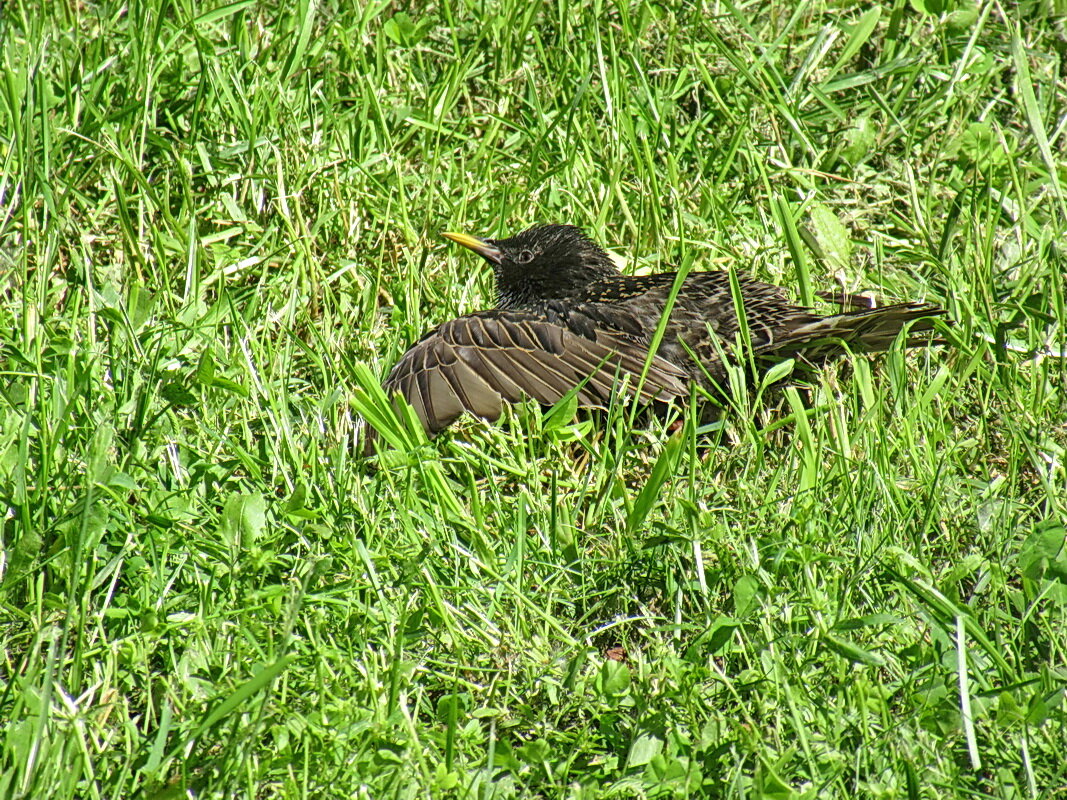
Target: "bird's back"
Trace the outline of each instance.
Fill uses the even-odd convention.
[[[729,272],[692,272],[685,278],[676,295],[658,354],[684,368],[703,385],[721,376],[721,353],[732,349],[741,326],[731,290]],[[676,282],[677,273],[669,272],[643,276],[614,276],[589,284],[569,297],[545,303],[547,309],[557,308],[576,332],[594,338],[598,328],[622,333],[643,344],[651,343]],[[738,274],[737,278],[750,340],[755,349],[764,349],[792,330],[822,319],[809,310],[791,303],[781,288]]]

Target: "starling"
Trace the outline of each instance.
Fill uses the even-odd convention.
[[[460,233],[443,233],[445,237],[474,251],[494,267],[498,306],[452,319],[427,333],[403,355],[383,383],[387,394],[399,393],[410,403],[430,436],[437,434],[464,413],[492,421],[501,416],[503,404],[527,397],[549,406],[578,386],[577,399],[581,406],[606,407],[623,379],[643,402],[686,399],[694,383],[715,395],[727,375],[722,355],[732,352],[740,325],[727,272],[690,273],[680,285],[656,355],[649,357],[649,349],[675,283],[676,272],[639,276],[623,276],[605,251],[577,227],[556,224],[533,227],[506,239],[483,239]],[[932,320],[945,312],[933,305],[911,302],[822,316],[789,301],[783,289],[740,274],[736,275],[753,355],[763,364],[792,357],[816,364],[851,351],[886,351],[904,326],[912,321],[911,334],[933,331]],[[930,343],[928,338],[910,338],[908,344]]]

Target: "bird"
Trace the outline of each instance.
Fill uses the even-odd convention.
[[[743,318],[753,357],[764,366],[792,358],[817,365],[849,352],[886,351],[909,323],[908,345],[933,343],[934,320],[946,314],[939,306],[922,302],[907,302],[824,315],[790,301],[784,289],[735,271],[742,311],[737,313],[729,271],[689,272],[680,283],[655,354],[649,352],[676,283],[676,271],[637,276],[623,274],[606,250],[579,228],[565,223],[534,226],[507,238],[484,238],[449,231],[441,235],[481,256],[494,269],[497,306],[454,318],[427,332],[403,354],[382,383],[387,395],[407,400],[430,437],[437,435],[464,414],[496,422],[506,405],[528,398],[548,407],[575,390],[578,406],[604,408],[624,385],[645,404],[689,399],[694,386],[721,397]],[[369,429],[367,451],[376,435]]]

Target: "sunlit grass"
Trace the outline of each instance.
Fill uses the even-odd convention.
[[[1065,786],[1067,407],[1063,23],[1049,3],[745,4],[498,4],[495,8],[334,4],[10,3],[0,16],[0,493],[5,505],[0,537],[0,797],[816,797],[1055,797]],[[578,223],[638,270],[739,268],[802,294],[841,289],[942,304],[953,321],[946,346],[843,362],[705,432],[652,419],[632,428],[628,408],[589,419],[519,407],[497,426],[467,420],[429,444],[395,424],[394,447],[370,463],[362,457],[359,412],[380,405],[374,383],[414,339],[441,320],[492,304],[491,274],[437,233],[508,234],[537,221]]]

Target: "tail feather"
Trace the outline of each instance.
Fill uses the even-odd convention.
[[[809,361],[815,362],[843,354],[845,350],[843,343],[853,352],[882,352],[888,350],[902,329],[911,322],[907,346],[935,345],[939,340],[933,337],[913,335],[930,333],[935,330],[934,320],[944,315],[946,311],[931,304],[910,302],[843,313],[820,318],[796,327],[761,348],[764,353],[776,356],[800,355]]]

